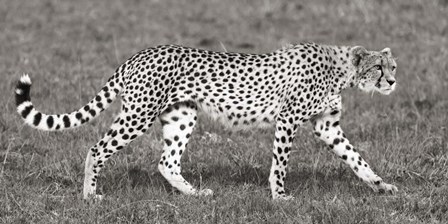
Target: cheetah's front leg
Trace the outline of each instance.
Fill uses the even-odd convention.
[[[345,136],[339,124],[340,116],[340,110],[329,109],[324,112],[322,116],[317,119],[315,125],[315,135],[325,142],[333,151],[338,156],[354,171],[356,175],[360,178],[370,187],[376,192],[381,191],[389,192],[393,193],[399,190],[393,185],[385,183],[382,179],[371,170],[369,165],[362,158],[353,146],[349,142]]]

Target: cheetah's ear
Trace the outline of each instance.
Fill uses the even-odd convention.
[[[352,60],[352,64],[356,66],[358,66],[363,57],[364,57],[368,54],[366,49],[364,47],[360,46],[356,46],[351,49]]]
[[[391,57],[392,56],[391,49],[386,47],[387,48],[385,48],[382,50],[381,51],[382,54],[386,56]]]

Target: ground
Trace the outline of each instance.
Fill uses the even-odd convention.
[[[89,0],[67,1],[52,0],[32,1],[0,0],[0,168],[0,223],[291,223],[448,223],[448,217],[448,60],[448,2],[444,0],[350,1],[334,1],[318,0],[305,3],[278,1],[199,0],[195,1]],[[199,198],[181,195],[170,187],[156,169],[162,146],[160,123],[108,162],[100,177],[99,189],[105,196],[105,201],[90,204],[81,199],[85,153],[108,128],[119,109],[118,101],[98,119],[78,129],[51,133],[34,130],[24,125],[15,111],[13,92],[14,86],[21,73],[29,73],[34,83],[32,95],[36,108],[49,113],[67,112],[78,108],[93,97],[119,64],[136,52],[144,48],[162,44],[179,44],[213,50],[259,53],[272,51],[285,44],[304,41],[342,45],[362,45],[369,49],[379,50],[389,46],[398,62],[396,91],[389,96],[366,94],[354,89],[344,93],[343,100],[345,109],[341,123],[348,137],[374,169],[387,182],[400,188],[397,195],[376,194],[367,187],[318,140],[314,138],[309,124],[299,131],[293,148],[286,186],[295,199],[287,202],[275,202],[270,199],[268,180],[271,157],[273,130],[242,132],[231,132],[220,125],[201,115],[183,161],[183,173],[195,186],[214,189],[215,196]]]

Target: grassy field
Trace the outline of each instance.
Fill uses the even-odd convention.
[[[354,1],[336,1],[316,0],[301,4],[292,1],[202,0],[191,1],[95,0],[62,1],[58,0],[24,1],[0,0],[0,170],[0,223],[7,223],[448,223],[448,1],[440,0]],[[24,125],[15,111],[13,88],[21,73],[30,73],[34,83],[32,98],[38,109],[48,113],[68,112],[80,107],[94,96],[119,64],[141,49],[162,44],[179,44],[208,49],[258,53],[272,51],[287,43],[296,43],[304,41],[341,45],[361,45],[374,50],[390,47],[398,62],[396,91],[390,96],[364,94],[357,90],[345,91],[343,101],[345,109],[342,126],[351,142],[360,149],[363,156],[385,181],[396,185],[400,190],[395,196],[375,194],[313,136],[309,125],[299,131],[293,148],[286,185],[294,200],[286,202],[275,202],[271,200],[267,181],[270,167],[273,130],[246,132],[231,132],[201,115],[183,161],[183,174],[193,185],[214,189],[214,197],[199,198],[181,195],[172,189],[156,169],[161,151],[161,132],[159,123],[145,135],[110,160],[100,176],[99,189],[106,199],[98,203],[89,203],[81,200],[85,153],[107,130],[119,108],[118,102],[98,119],[78,129],[61,132],[40,132]]]

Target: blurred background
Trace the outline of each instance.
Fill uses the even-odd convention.
[[[339,1],[209,0],[176,1],[154,0],[51,0],[29,1],[0,0],[0,153],[1,171],[0,218],[4,223],[13,222],[67,221],[71,222],[128,221],[153,222],[157,221],[196,222],[274,222],[280,220],[295,222],[391,223],[422,222],[446,223],[448,166],[448,0],[405,0],[387,1],[343,0]],[[29,73],[33,81],[32,98],[37,108],[48,113],[68,112],[80,107],[91,99],[122,62],[144,48],[165,44],[175,44],[218,51],[264,53],[276,50],[286,43],[312,42],[335,45],[361,45],[370,50],[380,50],[388,46],[398,62],[396,91],[389,96],[365,94],[354,88],[343,93],[344,112],[342,126],[349,138],[371,165],[386,181],[397,185],[402,191],[395,197],[377,197],[313,137],[308,126],[299,132],[295,142],[287,184],[288,189],[298,200],[286,205],[273,204],[269,199],[267,179],[270,164],[271,130],[232,133],[202,115],[184,159],[184,175],[197,186],[204,184],[217,192],[217,199],[193,199],[174,193],[157,172],[156,166],[160,153],[160,127],[157,123],[147,136],[137,140],[103,170],[99,190],[114,198],[98,207],[89,207],[78,198],[82,191],[83,165],[85,153],[105,132],[119,109],[119,102],[98,119],[79,129],[58,133],[43,133],[24,126],[15,111],[13,92],[16,81],[22,73]],[[166,201],[161,203],[134,203],[142,199]]]

